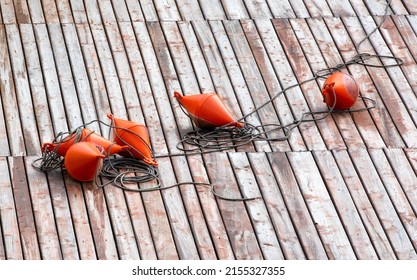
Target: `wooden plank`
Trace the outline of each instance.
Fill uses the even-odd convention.
[[[52,0],[41,0],[44,14],[46,23],[49,24],[55,24],[60,23],[60,20],[58,11],[56,3],[56,1]]]
[[[111,106],[108,95],[106,85],[100,63],[99,54],[96,49],[91,30],[88,24],[83,23],[81,24],[76,24],[76,30],[78,35],[79,47],[74,47],[79,48],[82,53],[82,58],[79,58],[75,61],[80,61],[84,68],[79,74],[83,76],[82,80],[85,87],[90,87],[86,89],[91,92],[94,102],[89,104],[93,104],[94,103],[97,116],[97,118],[106,123],[110,123],[107,117],[106,117],[108,113],[112,112]],[[101,136],[108,137],[110,129],[107,125],[101,124],[100,125]],[[84,80],[88,77],[88,81]]]
[[[288,76],[293,75],[290,79],[292,84],[284,86],[292,86],[312,78],[314,76],[310,73],[302,50],[295,35],[292,30],[290,22],[286,19],[274,19],[272,23],[281,41],[282,47],[286,54],[289,60],[288,63],[292,66],[287,66],[288,72],[285,74]],[[317,84],[314,80],[308,83],[304,83],[302,86],[294,88],[294,92],[288,92],[287,95],[293,104],[294,111],[298,114],[297,119],[300,118],[302,113],[324,109],[323,102],[318,98],[321,98],[321,93],[310,94],[310,91],[318,90]],[[316,150],[319,149],[326,149],[326,144],[330,147],[339,147],[338,142],[332,143],[329,137],[326,137],[330,131],[326,132],[324,124],[331,124],[330,119],[328,118],[318,123],[312,122],[304,123],[300,128],[307,144],[308,149]],[[327,133],[324,137],[327,142],[324,141],[320,134],[321,133]],[[303,96],[303,92],[309,92],[307,96]],[[335,132],[337,134],[334,129],[330,132]],[[289,67],[293,67],[290,71]]]
[[[26,64],[27,73],[33,107],[34,109],[35,119],[37,123],[37,129],[35,128],[38,132],[40,141],[41,143],[50,142],[54,137],[54,133],[51,112],[52,111],[49,107],[48,98],[43,79],[43,72],[41,70],[40,58],[33,28],[31,24],[19,24],[22,43],[24,50],[24,57]]]
[[[15,200],[15,205],[20,237],[23,253],[23,258],[29,260],[41,259],[41,255],[39,247],[39,239],[34,220],[33,211],[26,174],[24,163],[22,157],[9,157],[8,160],[10,170],[10,174],[13,191],[13,195]]]
[[[75,223],[74,225],[66,188],[62,174],[59,170],[47,173],[47,177],[49,184],[49,188],[56,226],[61,249],[62,257],[65,260],[76,260],[80,259],[80,255],[78,249],[77,239],[75,233]],[[77,209],[74,209],[74,213],[77,213]],[[79,246],[84,246],[81,242]]]
[[[397,178],[397,174],[394,171],[383,150],[369,150],[370,156],[374,163],[378,173],[385,187],[387,193],[394,207],[397,214],[400,219],[405,230],[406,231],[415,251],[417,247],[417,217],[411,206],[404,190],[400,184],[404,179],[401,181]],[[398,175],[401,177],[407,177],[406,173],[408,173],[409,169],[407,170],[408,161],[404,155],[403,157],[404,163],[398,162],[398,168],[404,167],[404,170]],[[416,185],[417,181],[415,174],[411,171],[414,176],[414,185]],[[391,154],[395,153],[391,150],[387,150],[387,153]],[[403,150],[398,150],[397,154]]]
[[[214,196],[208,187],[197,187],[199,199],[203,213],[204,213],[205,221],[209,230],[215,251],[217,259],[224,260],[229,260],[235,258],[231,242],[228,235],[223,218]],[[193,156],[188,156],[189,164],[192,175],[195,182],[210,183],[210,180],[204,163],[199,155],[191,155]]]
[[[3,108],[4,106],[2,101],[0,97],[0,100],[0,147],[0,156],[9,156],[10,154],[10,150],[8,140],[7,127],[7,123],[6,116],[3,110]]]
[[[10,54],[8,50],[7,41],[7,35],[5,26],[1,24],[0,29],[0,80],[3,111],[6,127],[8,134],[10,154],[16,156],[25,154],[25,149],[24,136],[20,119],[17,96],[10,58]],[[7,154],[7,150],[2,152]]]
[[[247,211],[245,205],[254,202],[228,201],[221,199],[217,201],[234,254],[236,259],[240,260],[247,259],[262,259],[263,257]],[[210,181],[216,187],[216,192],[223,196],[230,198],[240,198],[242,195],[240,188],[233,174],[233,171],[226,153],[210,153],[204,155],[205,162]],[[217,168],[218,166],[222,166],[222,168]]]
[[[71,213],[76,241],[78,245],[78,251],[80,260],[97,260],[97,254],[92,233],[87,210],[86,203],[83,193],[82,185],[78,182],[74,181],[64,170],[63,176],[64,184]]]
[[[384,143],[379,133],[369,117],[369,114],[361,114],[365,117],[356,118],[356,113],[352,114],[335,114],[333,117],[335,120],[346,144],[350,148],[358,148],[371,147],[384,147]],[[326,63],[312,63],[313,58],[308,57],[309,52],[308,49],[313,49],[313,47],[309,48],[307,43],[302,43],[302,45],[306,46],[305,51],[309,60],[313,71],[317,71],[343,63],[343,59],[340,55],[336,46],[333,41],[331,34],[326,30],[328,30],[324,21],[320,19],[307,19],[308,24],[320,49],[320,53],[311,52],[313,56],[318,56],[321,52]],[[362,108],[366,105],[360,100],[356,104],[351,109]],[[348,69],[341,70],[345,73],[351,74]],[[320,83],[324,82],[320,79]]]
[[[24,162],[27,176],[30,196],[33,209],[33,215],[36,227],[36,232],[37,232],[41,258],[47,260],[57,260],[62,259],[62,255],[58,236],[56,223],[54,219],[54,214],[46,175],[45,174],[34,169],[31,164],[36,157],[30,156],[24,158]]]
[[[330,50],[328,53],[326,49],[320,49],[315,40],[322,41],[319,36],[314,37],[310,30],[320,28],[324,28],[322,20],[314,20],[308,21],[310,27],[305,20],[295,19],[291,21],[291,25],[298,39],[306,59],[298,59],[299,66],[295,66],[299,69],[294,71],[301,76],[299,80],[306,80],[318,71],[337,65],[340,61],[331,59],[333,53],[338,50]],[[323,137],[327,144],[328,149],[349,147],[347,148],[364,148],[364,143],[351,117],[347,114],[335,114],[317,123]],[[312,84],[303,91],[307,92],[308,100],[310,100],[312,111],[319,111],[324,106],[328,110],[326,105],[323,104],[323,97],[321,91],[324,79],[318,79],[316,85]]]
[[[241,21],[241,23],[255,60],[268,93],[271,99],[276,98],[269,106],[273,106],[271,110],[275,110],[276,118],[280,119],[275,122],[278,123],[287,124],[292,122],[294,118],[292,114],[291,109],[286,99],[284,94],[280,94],[277,98],[276,95],[283,90],[282,89],[278,76],[271,61],[275,58],[275,53],[267,53],[266,44],[271,44],[274,36],[275,35],[270,20],[258,20],[254,21],[248,20]],[[305,145],[299,130],[295,128],[287,141],[280,141],[270,142],[273,151],[305,150]],[[258,32],[258,28],[263,32],[265,38],[261,38],[261,31]],[[260,100],[257,104],[261,104],[264,97]],[[264,112],[263,108],[260,112]],[[281,131],[281,136],[284,135]]]
[[[87,15],[84,5],[84,1],[80,0],[74,0],[70,1],[70,2],[73,19],[73,22],[77,24],[82,23],[86,23],[88,22]]]
[[[244,3],[243,0],[229,0],[227,1],[221,0],[227,19],[248,19],[249,15],[247,11]]]
[[[380,221],[361,180],[346,150],[335,150],[333,153],[336,162],[348,188],[352,198],[361,217],[363,223],[375,249],[378,255],[379,259],[396,259],[396,256],[391,245],[386,233],[385,233]],[[359,159],[360,161],[364,159]]]
[[[208,207],[217,207],[213,198],[208,196],[209,192],[204,187],[200,187],[205,192],[200,192],[199,189],[191,185],[180,186],[183,200],[199,254],[201,259],[216,259],[215,247],[218,239],[212,240],[209,233],[211,223],[215,223],[215,219],[219,219],[219,214],[211,217],[204,218],[204,202],[200,207],[199,201],[207,201]],[[182,39],[179,26],[175,23],[171,22],[163,22],[162,26],[172,58],[181,87],[184,94],[195,93],[200,91],[198,83],[189,57],[186,48],[186,44]],[[192,169],[197,165],[201,167],[201,156],[196,155],[187,160],[183,157],[172,157],[171,159],[177,178],[178,182],[188,182],[193,181],[192,176],[187,170]],[[177,123],[179,130],[183,131],[187,130],[191,126],[191,122],[188,117],[182,116]],[[205,181],[207,184],[207,174],[203,175],[199,168],[198,171],[199,176],[197,182]],[[212,230],[214,234],[218,235],[217,228]],[[209,216],[214,214],[209,210]],[[222,255],[222,258],[228,258],[228,256]],[[209,226],[205,223],[209,221]],[[197,45],[196,40],[193,44]],[[170,74],[175,76],[175,73]],[[224,247],[222,245],[217,247]]]
[[[113,23],[117,21],[117,16],[114,9],[113,9],[111,0],[104,0],[102,1],[97,1],[97,4],[98,8],[101,18],[103,24],[106,25]],[[125,15],[128,17],[127,13],[122,13],[118,15],[122,20]],[[119,4],[120,5],[124,5],[124,2]],[[98,10],[94,10],[95,13]],[[94,23],[98,23],[98,20],[97,22]],[[126,9],[125,12],[127,12]]]
[[[417,3],[413,1],[408,1],[402,4],[406,5],[405,6],[405,7],[410,15],[416,15],[417,13]]]
[[[297,233],[285,203],[278,183],[275,178],[266,154],[260,153],[248,153],[247,155],[249,159],[251,170],[252,168],[254,174],[268,212],[269,216],[273,225],[283,254],[285,258],[290,260],[297,259],[305,259],[306,257],[300,241],[297,237]]]
[[[266,88],[262,82],[256,83],[257,79],[261,80],[260,74],[255,72],[257,67],[253,60],[250,49],[239,22],[237,21],[225,21],[223,23],[225,30],[218,24],[211,23],[214,35],[217,39],[221,54],[224,60],[227,71],[230,75],[230,79],[235,90],[236,99],[241,108],[241,115],[235,118],[239,119],[243,115],[245,116],[256,108],[251,95],[256,95],[257,91],[265,92]],[[268,142],[255,142],[254,145],[258,151],[270,151],[271,149]],[[257,114],[251,114],[244,120],[256,126],[261,124],[261,123]],[[264,120],[270,124],[270,120]]]
[[[392,10],[393,14],[396,15],[407,15],[408,13],[408,11],[406,7],[407,4],[403,2],[407,2],[406,1],[396,0],[392,0],[389,5]]]
[[[251,221],[264,259],[275,260],[284,258],[277,236],[267,209],[265,204],[261,199],[257,199],[247,204],[247,209],[249,217]],[[258,185],[254,173],[251,172],[251,166],[245,153],[229,153],[229,159],[235,174],[236,179],[241,189],[242,193],[245,197],[261,197],[260,187]]]
[[[8,165],[8,157],[0,157],[0,218],[2,237],[2,258],[7,259],[23,260],[23,252],[21,236],[19,231],[19,227],[15,201],[12,184],[10,176],[11,170]]]
[[[356,16],[354,9],[352,6],[354,4],[349,1],[342,1],[334,0],[330,0],[326,2],[328,2],[328,5],[333,14],[333,16],[338,17]]]
[[[365,4],[367,7],[371,15],[384,15],[385,9],[386,9],[387,1],[369,0],[364,0]],[[388,14],[392,14],[392,10],[390,9],[388,9]]]
[[[29,11],[28,5],[26,1],[22,0],[15,0],[14,3],[15,14],[16,16],[17,22],[18,24],[31,23],[31,17]]]
[[[307,259],[323,260],[329,258],[326,253],[325,249],[313,220],[302,194],[286,154],[278,152],[268,153],[268,156],[273,173],[278,183],[287,209],[291,218],[299,240],[305,253]]]
[[[385,69],[377,68],[369,68],[369,70],[380,93],[385,102],[385,105],[391,114],[408,147],[415,147],[416,145],[417,136],[416,123],[412,120],[416,118],[415,112],[411,113],[406,100],[401,100],[405,98],[401,89],[406,93],[410,94],[410,88],[406,82],[400,85],[397,81],[390,80],[390,76],[404,82],[404,76],[400,74],[398,67],[390,67]],[[391,53],[387,50],[385,46],[380,43],[384,40],[380,37],[380,33],[376,33],[370,37],[371,44],[378,46],[375,50],[368,48],[369,44],[364,44],[365,51],[371,54],[387,55]],[[367,32],[370,32],[370,29],[374,28],[374,23],[371,17],[360,18],[361,23]],[[415,98],[409,101],[415,104],[417,99]]]
[[[157,13],[153,2],[155,1],[151,0],[142,0],[144,1],[140,1],[140,4],[144,15],[145,21],[158,21],[158,15]]]
[[[176,3],[175,0],[167,0],[163,1],[154,1],[155,8],[158,15],[159,20],[162,21],[176,21],[181,20],[181,16],[180,14]]]
[[[225,24],[227,32],[241,69],[246,84],[247,90],[243,91],[239,90],[238,98],[243,100],[248,99],[253,99],[253,104],[249,103],[245,107],[252,112],[270,99],[270,93],[268,91],[266,84],[269,79],[262,76],[261,71],[253,55],[253,52],[250,45],[253,43],[252,37],[253,37],[258,36],[258,44],[262,44],[254,26],[253,21],[246,20],[241,22],[241,25],[236,21]],[[256,125],[260,122],[263,124],[277,124],[282,122],[278,119],[277,109],[271,104],[254,113],[253,116]],[[288,150],[288,143],[280,141],[269,142],[269,144],[273,150]],[[272,137],[281,137],[285,134],[281,131],[278,133],[272,133],[267,136]],[[264,151],[272,149],[265,144],[259,147]],[[253,33],[251,37],[247,36],[248,31]],[[248,96],[244,98],[246,93]],[[264,52],[262,55],[266,55]]]
[[[199,1],[197,0],[177,0],[176,3],[177,1],[178,10],[181,16],[181,19],[186,21],[195,20],[202,20],[205,18],[199,5]],[[213,1],[214,5],[219,3],[217,1]]]
[[[37,41],[40,60],[41,67],[44,77],[45,89],[46,89],[49,105],[51,112],[51,117],[54,128],[55,134],[62,132],[69,131],[67,123],[63,100],[62,101],[61,90],[58,81],[58,77],[55,66],[54,60],[54,56],[52,50],[51,43],[47,31],[45,24],[38,24],[32,26],[34,27],[35,39],[36,43]]]
[[[90,182],[82,185],[86,205],[86,209],[91,230],[91,234],[94,241],[97,259],[102,260],[112,260],[121,259],[129,257],[138,257],[134,249],[126,246],[119,251],[123,251],[118,255],[118,245],[124,241],[120,242],[119,241],[124,238],[133,244],[129,244],[134,248],[136,242],[134,240],[130,235],[120,232],[120,228],[126,227],[125,226],[123,218],[117,217],[118,221],[122,224],[112,227],[111,218],[112,218],[109,212],[114,212],[114,215],[121,215],[125,214],[123,210],[116,212],[110,207],[114,199],[107,203],[106,196],[103,191]]]
[[[59,17],[61,23],[73,23],[74,21],[72,14],[71,5],[70,0],[58,0],[60,1],[56,1],[56,6]]]
[[[43,0],[30,0],[32,1],[27,1],[27,2],[29,9],[30,14],[32,21],[33,24],[41,23],[45,23],[45,18],[41,2]]]
[[[199,1],[200,7],[202,11],[203,15],[204,20],[219,20],[226,19],[226,15],[222,5],[221,0],[214,0],[210,1]]]
[[[143,21],[145,20],[144,15],[140,6],[140,5],[139,1],[131,0],[125,0],[127,7],[131,20],[131,21],[135,22],[136,21]]]
[[[370,14],[366,6],[364,1],[362,0],[351,0],[349,1],[356,14],[356,16],[369,16]]]
[[[88,21],[91,24],[101,24],[102,22],[101,16],[101,12],[99,8],[99,5],[97,1],[85,1],[84,4],[87,15]]]
[[[361,112],[354,114],[355,123],[356,121],[364,139],[369,143],[370,141],[366,134],[369,131],[377,129],[384,142],[383,143],[375,137],[375,148],[381,148],[385,146],[400,147],[405,146],[400,134],[395,126],[394,122],[386,110],[380,97],[377,93],[377,89],[374,84],[366,68],[360,65],[352,65],[347,67],[359,86],[360,93],[364,96],[374,99],[377,103],[375,108],[369,111]],[[335,18],[333,19],[325,19],[326,23],[340,54],[344,61],[349,61],[358,53],[354,47],[354,44],[342,19]]]
[[[398,259],[417,259],[417,254],[399,218],[383,184],[366,150],[354,150],[350,151],[350,155],[355,166],[362,181],[367,194],[372,202],[377,214],[388,237],[395,253]],[[380,161],[383,159],[379,158],[377,159]]]
[[[303,0],[289,0],[290,3],[295,14],[297,18],[305,18],[310,17],[309,12],[307,9]]]
[[[163,77],[158,64],[158,60],[152,42],[156,38],[151,38],[150,33],[147,29],[147,24],[143,22],[135,22],[133,24],[135,35],[139,43],[139,48],[142,54],[143,61],[148,77],[150,86],[154,95],[154,102],[150,98],[146,103],[147,109],[150,113],[145,115],[150,117],[159,115],[161,121],[160,125],[151,127],[153,129],[162,129],[164,132],[166,123],[161,120],[175,121],[171,110],[158,110],[169,104]],[[143,193],[142,196],[149,221],[152,234],[153,235],[158,259],[178,259],[179,257],[172,234],[165,207],[163,203],[161,194],[157,191],[152,193]],[[153,143],[157,154],[167,154],[168,150],[167,143],[164,138],[159,136],[161,131],[151,136],[156,139]],[[176,137],[172,137],[172,140],[179,139]],[[171,131],[175,127],[171,126]],[[165,130],[170,132],[170,129]]]
[[[394,22],[405,44],[408,49],[408,54],[406,50],[402,50],[407,58],[402,67],[410,67],[411,68],[414,64],[416,60],[417,54],[417,50],[414,46],[417,41],[417,36],[415,31],[412,26],[410,19],[416,18],[415,17],[397,16],[391,18]],[[412,70],[411,73],[404,73],[407,75],[408,81],[414,90],[415,92],[416,84],[414,75],[409,75],[413,73]],[[409,59],[410,53],[411,55],[411,59]]]
[[[88,123],[98,119],[96,106],[91,106],[96,104],[93,95],[91,91],[87,73],[85,64],[83,58],[79,40],[78,39],[77,32],[76,28],[74,24],[62,24],[62,31],[65,39],[65,43],[68,53],[68,57],[71,69],[75,87],[75,91],[77,92],[77,96],[80,104],[90,104],[90,106],[81,106],[81,112],[83,123]],[[89,128],[96,132],[100,134],[99,125],[98,123],[89,124]]]
[[[61,25],[57,24],[49,24],[48,27],[53,52],[55,60],[55,65],[59,81],[61,92],[66,114],[66,118],[70,131],[85,123],[81,110],[78,96],[72,71],[70,66],[68,54],[63,35]]]
[[[415,150],[413,149],[399,150],[401,149],[386,149],[385,152],[386,155],[396,176],[396,178],[400,184],[407,198],[408,202],[411,206],[414,211],[414,214],[417,214],[417,196],[415,195],[417,192],[417,181],[416,172],[412,169],[415,162]]]
[[[264,0],[245,0],[244,2],[251,19],[257,19],[272,18],[272,15],[267,2]]]
[[[29,84],[28,76],[26,68],[26,63],[23,52],[22,46],[22,42],[19,35],[19,30],[17,25],[12,24],[10,25],[5,25],[9,49],[9,53],[14,54],[10,56],[16,92],[16,96],[19,109],[17,109],[23,113],[20,113],[20,120],[22,127],[25,143],[26,153],[30,155],[36,154],[40,152],[40,145],[32,99]]]
[[[280,1],[272,0],[267,0],[268,5],[274,19],[275,18],[292,18],[296,17],[295,13],[292,7],[291,8],[290,0],[278,0]]]
[[[334,205],[331,199],[312,156],[311,153],[289,153],[288,157],[301,191],[321,239],[326,252],[330,259],[356,259],[352,246],[344,229]]]
[[[2,18],[2,22],[5,24],[10,24],[17,23],[16,16],[14,8],[13,0],[2,0],[0,3],[1,12]]]
[[[322,17],[329,17],[333,16],[328,4],[327,1],[313,0],[309,1],[303,1],[305,4],[307,11],[308,9],[309,16],[307,16],[307,18]]]
[[[406,106],[410,115],[416,124],[416,115],[415,108],[417,108],[417,98],[415,95],[417,91],[417,78],[415,74],[417,71],[416,60],[407,48],[404,38],[406,36],[407,30],[404,26],[396,27],[396,22],[394,19],[400,18],[395,16],[396,17],[388,17],[380,28],[381,34],[385,40],[386,48],[380,39],[376,42],[380,43],[380,47],[377,49],[379,54],[384,55],[392,55],[400,58],[405,62],[401,67],[394,69],[387,69],[388,72],[394,85]],[[412,33],[414,40],[416,40],[416,35]]]
[[[374,248],[363,223],[346,184],[334,158],[330,151],[314,151],[313,155],[332,200],[345,230],[351,243],[356,256],[359,259],[367,260],[379,258]]]
[[[112,0],[112,5],[116,19],[119,22],[131,21],[131,20],[128,9],[127,4],[125,1],[121,2]],[[100,3],[103,3],[103,1],[100,1]]]

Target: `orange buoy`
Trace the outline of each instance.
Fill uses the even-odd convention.
[[[54,140],[52,143],[47,142],[42,145],[41,150],[43,152],[47,151],[49,152],[53,151],[61,156],[65,156],[69,148],[74,144],[80,141],[86,137],[88,133],[88,131],[84,129],[81,130],[79,129],[67,135],[64,139],[57,141]]]
[[[222,126],[227,125],[233,126],[241,128],[244,126],[242,123],[236,122],[221,100],[217,94],[211,93],[206,93],[187,96],[182,96],[179,92],[175,91],[174,96],[177,100],[186,110],[193,121],[197,127],[202,128],[209,128],[209,129]]]
[[[61,141],[49,143],[44,143],[41,148],[42,152],[48,151],[49,152],[53,151],[61,156],[65,156],[69,148],[74,144],[81,141],[90,142],[99,146],[103,147],[106,157],[120,152],[128,148],[126,146],[122,146],[116,143],[112,142],[98,134],[87,128],[83,128],[82,130],[78,130],[72,133],[66,137]]]
[[[123,151],[128,149],[128,145],[120,145],[109,140],[94,132],[89,129],[86,128],[86,138],[82,140],[88,142],[98,145],[104,149],[104,155],[108,156],[119,153]]]
[[[137,123],[132,121],[116,118],[111,114],[107,114],[108,118],[112,120],[114,127],[113,131],[114,137],[114,142],[122,146],[127,145],[129,153],[122,153],[123,156],[129,156],[130,154],[134,157],[144,161],[146,163],[155,166],[159,164],[154,160],[151,149],[148,129],[142,124]]]
[[[335,102],[334,109],[338,110],[342,110],[350,108],[354,104],[358,97],[359,93],[359,88],[353,77],[347,74],[340,72],[336,72],[329,76],[323,85],[322,92],[323,97],[326,104],[331,108]],[[335,98],[336,96],[336,102]]]
[[[84,182],[93,181],[98,174],[101,170],[102,164],[102,159],[105,157],[98,149],[95,144],[88,142],[79,142],[72,145],[68,150],[66,154],[64,164],[66,169],[70,176],[76,180]]]

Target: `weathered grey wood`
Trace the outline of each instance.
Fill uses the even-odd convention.
[[[286,259],[305,259],[306,257],[294,226],[280,190],[280,187],[274,176],[273,172],[269,163],[267,155],[262,153],[248,153],[247,155],[250,163],[250,167],[253,171],[263,199],[265,204],[270,218],[273,225],[283,254]]]
[[[309,14],[308,18],[321,17],[327,17],[332,16],[332,12],[329,6],[328,1],[312,0],[310,1],[303,1]]]
[[[247,204],[247,210],[255,232],[263,257],[270,260],[283,259],[284,257],[278,239],[267,210],[265,203],[261,199],[257,199]],[[255,198],[255,197],[259,198],[262,196],[254,174],[251,170],[251,166],[245,153],[228,153],[229,157],[236,179],[242,190],[242,194],[246,197]]]
[[[60,22],[59,16],[57,8],[56,1],[52,0],[41,0],[42,4],[43,11],[45,18],[46,23],[51,24],[56,24]]]
[[[64,171],[63,175],[64,185],[69,205],[71,210],[71,214],[74,230],[76,240],[78,247],[79,258],[82,260],[97,260],[97,254],[95,246],[90,223],[87,210],[85,198],[83,192],[83,186],[78,182],[74,180]],[[113,255],[117,252],[112,252]]]
[[[299,239],[305,253],[307,259],[323,260],[329,258],[320,237],[312,217],[307,207],[306,202],[303,198],[300,188],[298,184],[291,166],[285,153],[275,152],[277,153],[269,153],[268,155],[274,175],[279,185],[285,204],[293,223]]]
[[[73,221],[77,222],[77,218],[73,218],[63,177],[60,169],[47,173],[52,205],[54,210],[53,211],[58,234],[59,241],[61,249],[62,257],[65,260],[76,260],[80,259],[80,255],[78,249],[77,239],[75,233],[75,225]],[[84,246],[82,242],[79,246]],[[75,214],[77,213],[77,209],[75,209]]]
[[[14,7],[14,12],[16,16],[17,22],[17,23],[21,24],[26,23],[31,23],[31,19],[27,2],[23,0],[19,1],[13,1]]]
[[[221,20],[226,18],[225,12],[222,5],[221,0],[204,1],[198,0],[205,20]]]
[[[378,214],[374,208],[363,184],[351,159],[349,154],[345,150],[333,151],[336,162],[343,177],[358,211],[369,236],[376,251],[379,259],[396,259],[396,256],[391,245],[387,234],[384,230],[378,217]],[[357,158],[359,162],[364,160],[361,158]],[[365,169],[363,170],[367,172],[369,170]]]
[[[178,10],[181,16],[181,19],[186,21],[197,20],[203,20],[205,17],[199,5],[199,1],[197,0],[176,0],[177,4]],[[213,5],[214,9],[218,3],[217,1],[211,1]]]
[[[37,123],[37,129],[39,136],[39,140],[41,143],[50,142],[54,137],[53,123],[47,95],[43,78],[43,72],[41,71],[41,67],[39,54],[32,25],[28,24],[19,24],[24,54],[23,54],[26,64],[27,72],[27,76],[30,87],[31,101],[32,101],[35,115],[33,118]],[[37,150],[40,151],[40,147],[38,146]]]
[[[397,178],[395,173],[384,153],[383,150],[369,150],[371,158],[384,185],[385,189],[406,232],[415,250],[417,247],[417,239],[416,241],[417,233],[417,218],[409,202],[404,189],[400,185],[401,181]],[[404,169],[403,174],[398,177],[410,177],[406,175],[407,171],[407,165],[402,164],[399,168]],[[408,164],[407,160],[404,156],[402,162]],[[414,173],[414,184],[416,184],[417,180]],[[388,153],[393,154],[392,150],[388,150]]]
[[[310,79],[314,76],[310,73],[307,73],[309,69],[305,69],[306,65],[302,50],[292,29],[290,22],[286,19],[274,19],[272,22],[280,40],[283,49],[288,58],[286,62],[290,66],[286,66],[288,70],[286,74],[291,84],[285,85],[285,87],[292,86]],[[320,111],[326,108],[323,104],[322,99],[318,105],[317,92],[317,85],[315,81],[305,83],[301,87],[297,87],[292,91],[287,91],[287,98],[294,104],[293,109],[296,115],[296,119],[300,118],[302,113],[313,111],[316,111],[317,107],[320,106]],[[320,135],[320,131],[318,127],[322,125],[321,123],[308,122],[301,125],[300,128],[304,136],[308,149],[326,149],[326,143]],[[310,90],[314,90],[316,88],[316,95],[305,97],[302,90],[310,93]],[[288,67],[292,67],[291,71]],[[330,147],[334,147],[334,145],[330,145]]]
[[[272,18],[272,15],[268,5],[267,1],[263,0],[243,0],[251,19],[266,18]]]
[[[318,169],[311,154],[312,153],[291,153],[287,154],[303,196],[322,241],[327,254],[330,259],[356,259],[352,246],[338,215]]]
[[[0,29],[0,80],[1,88],[2,106],[6,128],[9,141],[7,146],[9,146],[11,155],[17,156],[26,154],[25,147],[24,138],[18,105],[16,89],[11,66],[10,55],[7,44],[7,35],[5,26],[1,24]],[[9,153],[5,149],[2,154],[9,155]]]
[[[10,171],[10,176],[17,219],[23,254],[23,259],[34,260],[43,258],[42,257],[39,246],[39,237],[36,228],[30,194],[29,190],[29,186],[26,175],[23,157],[9,157],[8,160]]]
[[[314,151],[313,155],[317,164],[330,196],[335,206],[336,210],[352,244],[353,249],[357,258],[366,260],[373,259],[378,259],[378,256],[367,233],[358,211],[350,194],[342,175],[332,154],[330,151]]]
[[[27,1],[29,11],[32,21],[33,24],[41,23],[45,23],[45,18],[41,2],[43,0],[35,0],[31,1]]]
[[[217,201],[220,212],[236,259],[242,260],[245,259],[262,259],[263,256],[247,211],[245,205],[245,203],[249,204],[254,202],[229,201],[218,199]],[[204,158],[210,180],[210,181],[215,187],[216,192],[221,195],[230,198],[241,198],[243,194],[238,183],[236,181],[226,153],[210,153],[203,156]],[[222,168],[215,168],[218,166],[222,166]]]
[[[142,9],[141,9],[139,1],[131,0],[126,0],[126,4],[131,20],[131,21],[135,22],[136,21],[143,21],[144,19],[144,15]]]
[[[153,1],[154,3],[157,14],[160,21],[176,21],[181,20],[181,16],[178,9],[177,4],[175,0],[166,0],[164,1]]]
[[[12,24],[17,22],[14,7],[13,0],[4,0],[0,2],[1,13],[2,17],[2,22],[5,24]]]
[[[264,109],[259,112],[264,114],[268,117],[275,114],[277,115],[271,118],[277,118],[275,124],[280,123],[284,125],[293,122],[293,115],[284,94],[277,94],[282,91],[282,88],[277,74],[272,63],[275,58],[274,53],[268,54],[266,49],[266,45],[274,44],[270,41],[276,38],[270,20],[259,20],[255,21],[249,20],[243,20],[241,23],[255,60],[259,68],[259,72],[260,78],[265,85],[267,94],[256,94],[254,100],[255,104],[261,104],[269,100],[266,98],[276,99]],[[295,128],[287,141],[277,141],[269,142],[273,151],[288,151],[292,149],[297,150],[304,150],[305,146],[299,130]],[[284,132],[280,131],[277,136],[284,136]],[[261,38],[261,33],[263,33],[264,38]]]
[[[86,11],[84,5],[84,1],[80,0],[73,0],[71,1],[70,2],[70,6],[73,18],[73,22],[77,24],[82,23],[87,23],[88,21]]]
[[[73,23],[74,21],[72,14],[71,5],[70,0],[57,0],[59,1],[55,1],[56,5],[56,7],[59,17],[61,23]]]
[[[4,249],[2,245],[2,257],[0,258],[9,259],[22,260],[24,257],[22,247],[22,242],[20,230],[19,228],[15,202],[14,197],[12,183],[10,179],[11,168],[10,170],[7,157],[0,157],[0,217],[2,236],[2,244],[4,244]]]
[[[295,14],[293,8],[291,7],[290,0],[267,0],[267,3],[272,14],[273,18],[294,18]]]
[[[28,183],[30,196],[33,209],[33,213],[40,250],[41,258],[47,260],[57,260],[62,259],[62,255],[57,232],[57,227],[55,222],[53,209],[46,175],[43,173],[39,172],[32,167],[32,163],[35,158],[36,157],[30,156],[24,158],[24,162]]]
[[[249,18],[249,15],[247,11],[244,3],[243,0],[231,0],[229,1],[221,0],[227,19],[244,19]]]
[[[417,259],[417,254],[394,208],[392,200],[388,197],[387,192],[383,185],[379,176],[366,150],[349,151],[353,162],[363,183],[366,192],[369,198],[372,202],[373,206],[390,241],[392,248],[399,259]]]

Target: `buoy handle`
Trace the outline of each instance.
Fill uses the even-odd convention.
[[[183,95],[177,91],[174,91],[174,96],[178,101],[182,99],[183,97]]]

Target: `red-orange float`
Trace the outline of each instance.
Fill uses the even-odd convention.
[[[55,141],[51,143],[47,142],[43,144],[41,148],[42,152],[46,152],[46,151],[50,152],[53,151],[61,156],[65,156],[69,148],[74,144],[80,141],[86,137],[88,133],[88,131],[84,129],[83,129],[79,131],[76,131],[70,134],[63,139],[56,142]]]
[[[132,156],[141,160],[150,165],[157,166],[158,164],[153,157],[150,144],[149,133],[147,127],[142,124],[127,120],[116,118],[111,114],[107,114],[108,118],[112,120],[114,138],[114,142],[122,146],[128,145],[128,152],[120,153],[124,156]]]
[[[65,157],[64,164],[67,171],[70,176],[76,180],[82,182],[93,181],[100,172],[102,167],[102,161],[105,156],[100,151],[95,144],[88,142],[79,142],[72,145],[68,150]]]
[[[335,72],[327,78],[322,88],[322,93],[325,103],[331,108],[335,103],[334,110],[342,110],[349,109],[354,104],[358,97],[359,93],[359,88],[353,77],[347,74],[340,72]],[[336,96],[336,101],[334,100]]]
[[[207,93],[185,96],[175,90],[174,95],[176,99],[187,112],[197,127],[202,128],[211,129],[216,127],[220,127],[225,125],[234,126],[240,128],[244,127],[243,123],[238,122],[234,119],[221,100],[217,94],[213,93]]]
[[[61,156],[65,157],[68,150],[72,145],[78,142],[90,142],[97,145],[103,147],[105,156],[109,156],[114,154],[119,153],[127,148],[127,146],[122,146],[107,139],[96,133],[87,128],[82,129],[82,130],[72,133],[60,141],[51,143],[44,143],[41,148],[42,152],[48,151],[49,152],[53,151]]]

